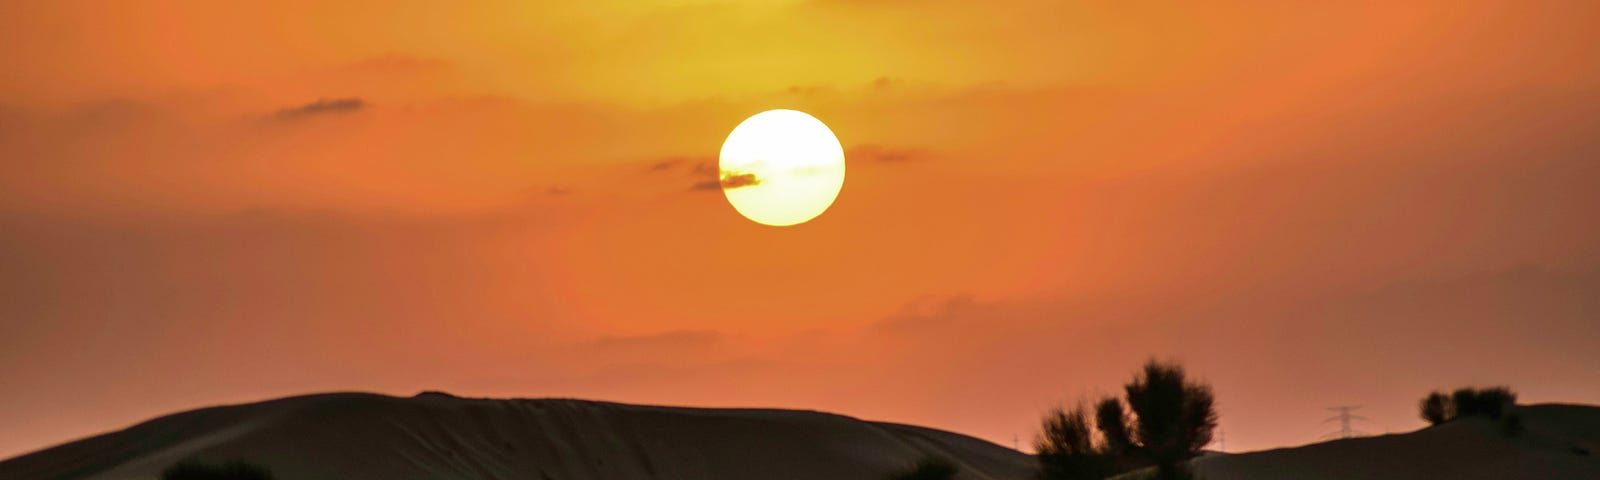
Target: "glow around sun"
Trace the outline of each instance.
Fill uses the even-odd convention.
[[[806,222],[820,215],[834,202],[842,187],[845,174],[844,152],[840,143],[831,130],[815,117],[800,111],[780,109],[762,112],[748,118],[734,128],[722,145],[719,162],[720,183],[725,196],[739,213],[752,221],[771,226],[787,226]]]

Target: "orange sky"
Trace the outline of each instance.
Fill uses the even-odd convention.
[[[1416,429],[1415,400],[1431,388],[1508,382],[1531,401],[1600,402],[1600,86],[1600,8],[1593,2],[1237,3],[1204,7],[1080,2],[843,1],[661,2],[407,2],[0,2],[0,380],[0,458],[177,410],[314,391],[361,389],[402,395],[433,388],[470,396],[584,397],[642,403],[812,408],[962,431],[1009,445],[1014,433],[1027,442],[1044,408],[1116,390],[1146,356],[1179,359],[1216,387],[1230,451],[1311,442],[1330,430],[1322,406],[1364,403],[1368,432]],[[717,192],[697,190],[725,135],[746,116],[771,108],[803,109],[829,124],[846,148],[850,174],[835,206],[807,225],[774,229],[743,220]]]

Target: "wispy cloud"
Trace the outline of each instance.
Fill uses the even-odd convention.
[[[320,99],[314,102],[290,108],[283,109],[276,112],[275,117],[282,119],[292,119],[324,114],[345,113],[354,112],[370,106],[365,100],[357,97],[349,97],[346,98]]]
[[[846,159],[853,161],[867,161],[881,163],[900,163],[927,160],[931,155],[924,149],[892,147],[872,144],[864,144],[852,147],[846,153]]]

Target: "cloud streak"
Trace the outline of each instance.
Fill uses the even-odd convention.
[[[370,104],[358,97],[350,97],[346,98],[320,99],[314,102],[291,108],[281,109],[273,115],[281,119],[295,119],[326,114],[349,113],[367,108]]]

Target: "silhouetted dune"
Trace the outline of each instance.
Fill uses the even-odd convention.
[[[1465,418],[1414,432],[1339,440],[1297,447],[1236,454],[1209,455],[1192,461],[1202,478],[1236,480],[1295,479],[1309,480],[1332,479],[1398,480],[1403,479],[1450,479],[1454,480],[1493,479],[1600,479],[1600,407],[1551,404],[1515,407],[1514,411],[1522,417],[1523,432],[1507,437],[1502,422],[1485,418]],[[1140,478],[1137,473],[1123,478]]]
[[[1030,456],[979,439],[921,427],[864,421],[844,416],[810,411],[657,407],[558,399],[467,399],[432,392],[408,398],[358,393],[337,393],[286,398],[250,404],[199,409],[154,419],[123,430],[84,439],[0,462],[0,477],[7,480],[155,478],[165,468],[183,459],[219,460],[240,459],[270,467],[279,479],[839,479],[877,479],[933,454],[955,461],[966,479],[1026,478],[1033,464]]]

